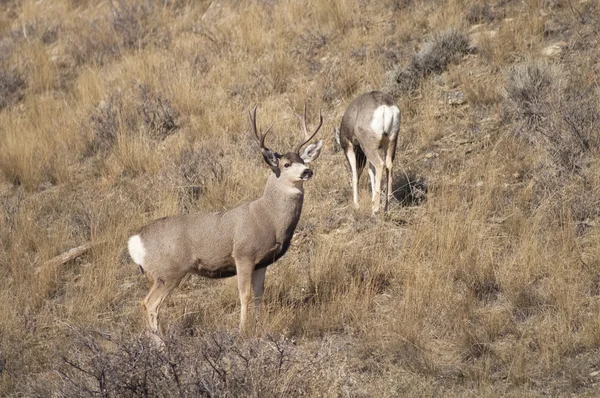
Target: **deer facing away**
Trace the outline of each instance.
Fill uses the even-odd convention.
[[[385,185],[387,190],[385,200],[384,211],[388,211],[388,205],[392,192],[392,167],[395,156],[397,140],[400,127],[400,111],[394,103],[392,96],[378,91],[373,91],[359,96],[352,101],[343,116],[340,127],[334,131],[336,140],[343,150],[351,169],[354,206],[359,208],[358,195],[358,184],[360,176],[367,162],[369,163],[368,173],[370,178],[372,193],[372,209],[375,214],[379,211],[381,191],[381,181],[385,171]]]
[[[304,137],[293,151],[282,155],[265,147],[264,140],[270,129],[263,133],[258,133],[256,125],[256,107],[248,115],[251,126],[258,141],[265,161],[272,171],[267,181],[262,197],[226,211],[203,214],[180,215],[159,219],[147,225],[129,239],[128,247],[131,258],[153,279],[153,284],[142,304],[146,311],[148,326],[153,333],[160,334],[158,315],[162,303],[189,272],[210,278],[224,278],[236,275],[241,304],[240,331],[245,331],[247,311],[252,289],[254,296],[255,308],[258,309],[264,286],[266,267],[284,255],[288,249],[302,210],[304,194],[303,183],[311,178],[313,173],[307,165],[319,156],[323,142],[311,143],[300,156],[300,149],[313,138],[321,127],[323,120],[321,113],[319,125],[311,135],[307,130],[305,104],[302,125]]]

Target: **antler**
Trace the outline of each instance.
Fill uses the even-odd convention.
[[[314,137],[317,133],[321,127],[323,122],[323,119],[321,111],[319,111],[319,119],[320,117],[319,123],[315,131],[311,134],[308,133],[306,122],[306,103],[304,103],[304,109],[303,118],[301,119],[302,123],[302,128],[304,135],[304,140],[302,141],[295,147],[294,152],[299,153],[300,149]],[[296,116],[300,117],[299,115]]]
[[[273,125],[273,124],[263,133],[262,134],[258,132],[256,122],[256,114],[257,106],[256,104],[254,108],[253,108],[252,112],[248,111],[248,117],[253,130],[253,132],[259,143],[261,149],[266,149],[265,145],[264,147],[264,142],[265,138],[270,131]]]

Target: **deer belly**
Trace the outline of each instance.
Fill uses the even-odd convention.
[[[235,263],[232,258],[228,258],[217,264],[213,263],[207,261],[197,260],[196,264],[195,273],[201,276],[209,278],[225,278],[237,275],[236,274],[236,268]]]

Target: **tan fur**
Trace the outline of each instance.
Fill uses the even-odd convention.
[[[142,228],[136,236],[140,238],[144,254],[136,256],[129,247],[132,258],[142,258],[140,266],[155,281],[143,304],[147,314],[149,328],[159,334],[158,312],[162,303],[189,272],[211,278],[221,278],[237,275],[241,306],[240,329],[244,329],[246,325],[247,310],[252,288],[257,307],[264,288],[265,268],[284,255],[289,245],[301,213],[304,195],[303,182],[311,178],[312,173],[306,164],[318,157],[323,141],[308,146],[301,157],[296,153],[279,155],[264,147],[264,133],[259,139],[265,159],[273,170],[267,181],[263,196],[253,201],[222,212],[173,216],[157,220]],[[256,124],[251,116],[251,123]]]
[[[374,91],[361,95],[352,101],[343,116],[339,130],[336,128],[335,135],[336,139],[342,148],[352,171],[353,198],[355,207],[359,208],[358,197],[358,182],[366,162],[368,161],[372,192],[372,208],[374,213],[379,212],[381,189],[381,180],[385,170],[387,193],[385,197],[384,211],[388,211],[388,203],[392,193],[392,184],[393,176],[392,168],[395,155],[400,122],[400,113],[391,96],[382,92]],[[394,110],[397,120],[388,131],[375,131],[372,126],[374,113],[382,104]]]

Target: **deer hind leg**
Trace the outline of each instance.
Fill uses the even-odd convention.
[[[266,267],[258,269],[255,269],[252,274],[252,287],[254,299],[255,318],[259,315],[261,300],[262,295],[264,291],[264,284],[266,271]]]
[[[393,194],[392,188],[393,182],[393,162],[395,154],[396,144],[395,140],[388,143],[386,150],[385,159],[386,181],[386,194],[384,211],[388,212],[388,206]]]
[[[359,208],[358,195],[358,182],[359,178],[356,154],[352,145],[350,145],[346,152],[346,156],[350,165],[351,170],[352,174],[352,179],[353,197],[354,207],[358,209]]]
[[[373,165],[369,164],[368,172],[370,181],[371,189],[371,199],[373,203],[375,200],[376,195],[375,180],[375,169]]]
[[[151,331],[156,334],[163,335],[163,333],[159,325],[159,311],[161,306],[164,301],[179,284],[185,274],[174,278],[168,278],[160,277],[154,278],[154,283],[143,302],[143,307],[145,308],[147,316],[148,326]]]
[[[379,211],[381,194],[381,185],[382,175],[385,167],[385,163],[380,154],[379,151],[373,151],[370,155],[369,161],[370,165],[369,170],[369,175],[371,180],[372,196],[372,210],[374,214]]]
[[[380,205],[381,191],[381,183],[384,166],[382,162],[374,166],[375,170],[375,181],[374,179],[375,186],[372,205],[373,205],[373,213],[379,212]]]
[[[386,189],[385,200],[384,211],[387,212],[389,206],[389,202],[391,198],[392,190],[392,170],[391,166],[387,166],[385,167],[386,177]]]

